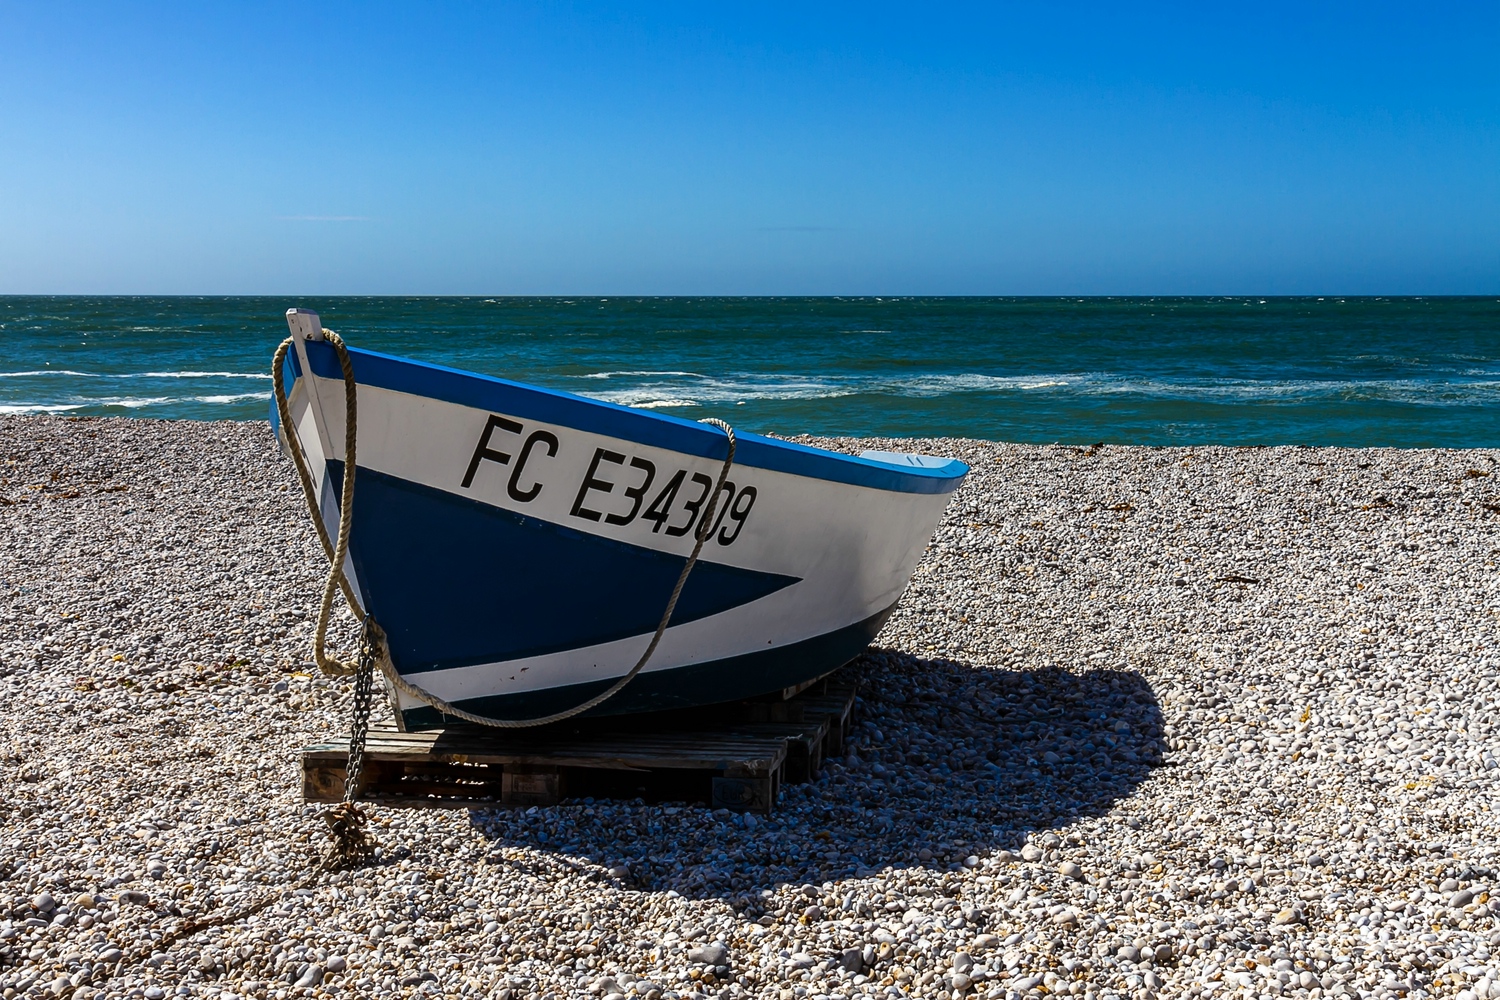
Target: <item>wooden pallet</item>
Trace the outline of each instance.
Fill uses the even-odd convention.
[[[507,731],[467,725],[407,734],[388,725],[372,727],[368,738],[359,799],[386,805],[441,807],[547,806],[569,797],[705,801],[715,808],[771,813],[783,782],[804,783],[817,775],[825,758],[842,754],[856,693],[853,682],[837,679],[822,681],[788,699],[737,703],[693,712],[575,722],[545,729]],[[349,744],[345,740],[309,746],[301,751],[304,801],[337,802],[343,798]],[[704,728],[705,715],[714,718],[714,728]]]

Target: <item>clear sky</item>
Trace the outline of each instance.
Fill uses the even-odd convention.
[[[0,293],[752,294],[1500,293],[1500,4],[882,5],[737,4],[19,3],[0,1]]]

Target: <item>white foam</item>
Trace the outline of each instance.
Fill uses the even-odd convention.
[[[589,374],[578,377],[589,379],[605,379],[619,377],[676,377],[705,378],[706,376],[693,372],[667,370],[669,371],[609,371]]]
[[[91,400],[86,405],[107,407],[114,406],[130,409],[140,408],[149,406],[179,402],[180,400],[173,397],[118,397],[103,399]]]
[[[174,372],[158,371],[108,374],[58,369],[47,369],[11,372],[0,372],[0,378],[13,377],[30,377],[56,375],[89,378],[118,379],[145,378],[230,378],[270,380],[272,375],[265,373],[254,373],[211,371],[178,371]]]
[[[625,389],[586,393],[591,398],[637,407],[693,406],[715,404],[732,404],[760,400],[799,400],[829,398],[851,395],[858,391],[855,387],[836,380],[823,380],[789,377],[752,376],[741,380],[702,379],[697,383],[686,386],[661,383],[650,383]]]
[[[253,373],[210,371],[178,371],[176,372],[144,372],[118,376],[124,378],[146,377],[161,378],[235,378],[265,380],[270,380],[274,377],[268,373]]]
[[[1077,376],[1051,375],[1011,376],[996,376],[967,373],[917,376],[892,379],[871,379],[867,390],[901,396],[942,396],[965,392],[987,392],[1038,389],[1071,385],[1077,380]]]
[[[65,412],[81,408],[84,404],[0,404],[0,415],[12,415],[42,413],[54,413]]]
[[[269,400],[273,395],[269,392],[256,392],[254,393],[247,393],[220,395],[210,395],[190,397],[193,401],[212,404],[225,404],[254,399],[259,400]]]
[[[635,408],[648,409],[700,406],[698,402],[692,400],[672,399],[658,399],[625,404]]]
[[[106,377],[97,374],[70,370],[58,370],[48,369],[46,370],[39,370],[8,372],[0,372],[0,378],[45,376],[50,375],[60,375],[93,378]]]

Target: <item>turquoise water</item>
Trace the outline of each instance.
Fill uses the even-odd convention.
[[[0,297],[0,412],[264,420],[269,398],[268,359],[286,331],[282,314],[291,304],[315,309],[354,345],[483,372],[688,417],[719,416],[744,429],[782,433],[919,436],[951,435],[1031,442],[1170,444],[1307,444],[1500,447],[1500,298],[344,298],[282,297]]]

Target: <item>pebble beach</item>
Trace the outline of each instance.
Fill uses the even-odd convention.
[[[302,804],[297,749],[348,731],[349,683],[320,677],[307,661],[324,564],[287,463],[263,423],[26,417],[0,418],[0,996],[136,998],[448,997],[673,998],[1029,998],[1500,997],[1500,452],[1484,450],[1068,447],[953,440],[807,440],[842,451],[881,448],[958,456],[972,466],[895,616],[865,657],[846,668],[862,685],[849,746],[810,783],[786,787],[771,817],[715,812],[698,803],[570,800],[549,809],[371,810],[380,853],[372,865],[303,882],[327,843],[321,807]],[[269,896],[257,913],[172,940],[183,923]],[[343,616],[335,646],[353,645],[353,618]]]

